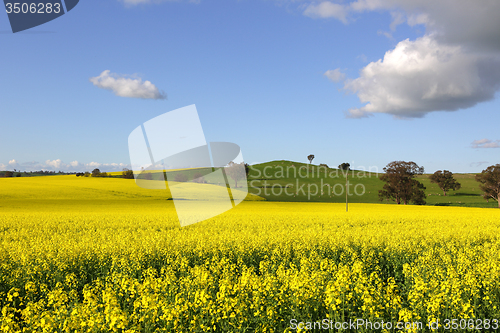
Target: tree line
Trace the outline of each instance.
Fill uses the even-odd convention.
[[[398,204],[406,204],[413,203],[419,205],[425,205],[425,186],[415,178],[424,173],[424,167],[418,166],[415,162],[397,161],[393,161],[383,168],[384,174],[379,177],[385,184],[379,192],[379,198],[381,201],[386,200],[390,200],[394,201]],[[497,201],[500,209],[500,163],[489,167],[475,176],[475,180],[480,183],[479,186],[483,193],[482,197],[488,201],[491,199]],[[450,190],[459,190],[462,186],[454,177],[453,173],[447,170],[438,170],[429,177],[431,183],[435,183],[443,192],[445,197]],[[343,163],[337,167],[342,170],[349,170],[350,166],[349,163]],[[315,156],[311,154],[306,157],[311,164]]]

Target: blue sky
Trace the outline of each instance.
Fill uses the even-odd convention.
[[[81,1],[72,11],[53,21],[26,31],[12,34],[6,13],[0,13],[0,116],[0,169],[83,171],[98,167],[103,171],[120,170],[129,164],[128,135],[140,124],[163,113],[196,103],[207,141],[225,141],[240,144],[245,161],[251,163],[282,159],[307,162],[308,154],[316,155],[314,162],[336,166],[346,161],[355,167],[382,167],[394,160],[414,161],[430,172],[445,169],[455,172],[478,172],[490,165],[500,163],[499,105],[500,71],[500,24],[496,18],[500,13],[500,1],[487,1],[480,7],[472,0],[415,1],[395,0],[320,1],[254,0],[186,1],[105,0],[101,1]]]

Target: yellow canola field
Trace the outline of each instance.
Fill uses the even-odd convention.
[[[244,202],[232,210],[204,222],[180,228],[173,205],[166,192],[141,189],[135,186],[133,180],[81,178],[70,176],[0,179],[0,332],[292,332],[292,323],[330,320],[334,323],[359,319],[390,322],[426,322],[449,318],[481,320],[483,331],[493,331],[494,320],[500,320],[500,210],[493,209],[352,204],[347,214],[343,204]],[[371,332],[376,330],[362,327],[348,332]],[[422,330],[408,327],[407,331],[429,331],[425,326]],[[323,331],[338,332],[333,326]]]

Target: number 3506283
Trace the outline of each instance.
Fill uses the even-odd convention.
[[[53,13],[57,14],[61,12],[61,3],[33,3],[29,4],[25,3],[6,3],[6,12],[9,14],[13,13],[18,14],[22,13],[25,14],[29,13],[34,14],[49,14]]]

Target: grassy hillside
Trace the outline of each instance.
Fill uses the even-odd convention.
[[[346,181],[344,173],[340,170],[301,163],[278,160],[251,166],[249,176],[249,192],[265,198],[270,201],[282,201],[301,202],[305,201],[318,202],[345,202],[345,187]],[[478,207],[498,207],[497,202],[490,200],[489,204],[482,198],[478,183],[474,180],[475,174],[455,174],[455,178],[461,183],[462,187],[459,191],[450,191],[446,197],[436,184],[431,183],[429,179],[429,173],[416,178],[426,186],[426,200],[428,205]],[[349,202],[358,203],[379,203],[378,192],[385,184],[378,178],[379,174],[355,170],[349,172]],[[390,200],[383,203],[395,203]]]

